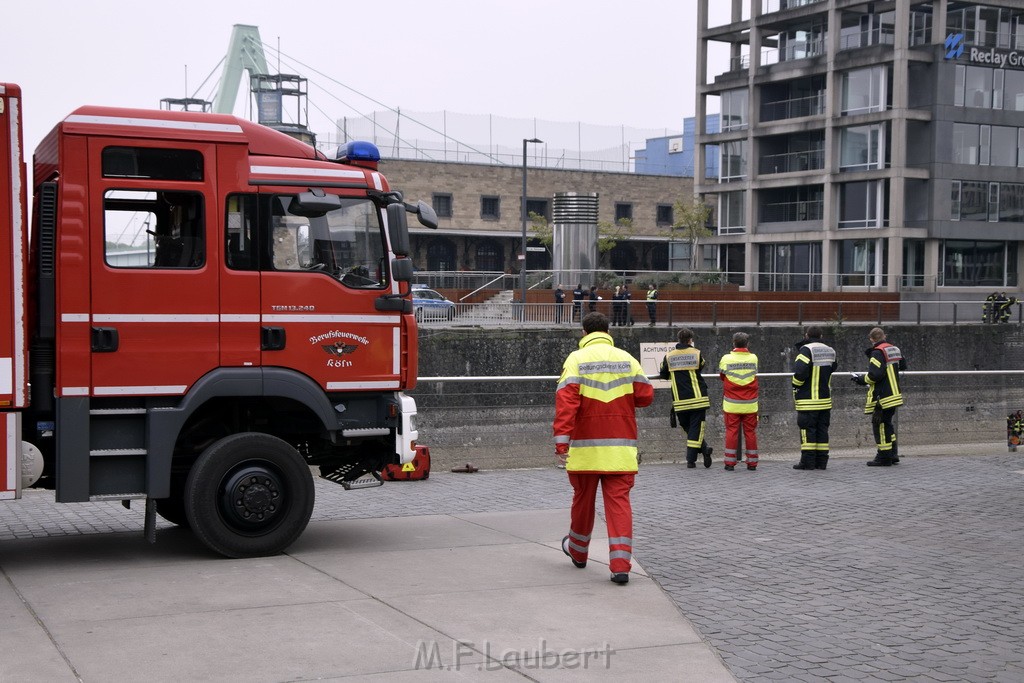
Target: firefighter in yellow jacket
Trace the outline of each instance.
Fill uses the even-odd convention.
[[[805,338],[800,345],[794,364],[792,383],[797,419],[801,440],[801,461],[792,467],[798,470],[826,470],[829,457],[829,431],[832,402],[830,386],[832,374],[837,366],[835,350],[822,342],[822,329],[817,326],[808,326],[805,331]]]
[[[586,566],[595,518],[596,491],[600,483],[603,495],[609,545],[611,580],[618,585],[628,583],[632,552],[632,516],[630,493],[638,467],[637,430],[635,408],[651,405],[655,393],[639,362],[626,351],[616,348],[608,332],[610,320],[601,312],[592,312],[583,318],[584,336],[579,343],[579,348],[567,357],[557,388],[553,429],[556,455],[565,465],[574,493],[571,510],[570,533],[562,539],[562,548],[578,569]]]
[[[872,426],[877,450],[876,457],[867,463],[868,466],[891,466],[899,463],[895,428],[893,422],[898,407],[904,404],[904,400],[900,388],[899,375],[906,367],[906,361],[900,349],[886,341],[886,336],[882,328],[876,327],[869,332],[869,339],[873,346],[865,351],[869,359],[869,369],[867,375],[856,375],[852,378],[854,382],[868,387],[865,413],[872,415]]]
[[[695,468],[698,454],[702,455],[705,468],[711,468],[713,450],[707,443],[705,436],[706,413],[710,405],[706,383],[701,373],[706,363],[702,353],[693,346],[694,335],[692,330],[683,327],[679,332],[676,348],[668,352],[661,363],[660,377],[671,381],[673,399],[671,421],[673,428],[678,424],[686,434],[686,460],[688,468]]]
[[[720,360],[719,373],[723,383],[723,407],[725,431],[724,470],[733,472],[739,456],[739,435],[742,428],[744,448],[747,456],[747,469],[755,472],[759,461],[759,455],[756,431],[758,420],[758,357],[748,350],[749,334],[737,331],[733,336],[734,349]]]

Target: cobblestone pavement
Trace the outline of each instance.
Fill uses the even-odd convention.
[[[709,470],[654,464],[643,469],[634,492],[636,557],[722,657],[735,676],[742,681],[1024,681],[1024,514],[1024,455],[989,456],[905,458],[899,468],[866,468],[863,459],[833,459],[828,471],[793,471],[790,463],[767,462],[756,472],[723,472],[719,461]],[[315,520],[347,518],[567,508],[570,491],[563,472],[553,468],[456,474],[438,472],[425,482],[397,482],[375,490],[350,492],[318,479]],[[0,504],[0,539],[142,530],[141,510],[126,511],[117,503],[55,505],[49,493],[29,492],[24,501]],[[560,552],[551,561],[565,561]]]

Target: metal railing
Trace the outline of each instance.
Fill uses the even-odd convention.
[[[445,467],[470,461],[481,468],[554,467],[551,427],[558,376],[544,376],[422,377],[412,394],[417,401],[420,442],[429,445],[436,466]],[[981,444],[996,452],[1007,447],[1006,416],[1024,407],[1024,386],[1021,381],[1022,370],[992,371],[918,371],[901,373],[901,387],[906,403],[897,413],[897,430],[901,456],[959,454],[966,444],[976,447]],[[858,353],[856,358],[839,358],[841,372],[833,373],[830,447],[833,457],[856,456],[869,460],[875,453],[870,417],[863,412],[866,389],[849,381],[851,373],[863,373],[867,367],[866,359]],[[800,451],[799,430],[794,409],[790,372],[759,372],[759,448],[763,461],[798,460]],[[655,385],[655,404],[636,411],[642,462],[682,462],[685,452],[685,432],[670,427],[671,392],[666,382],[653,378]],[[706,437],[720,459],[724,428],[721,407],[722,384],[716,374],[705,375],[713,408],[707,411]],[[769,354],[760,351],[763,365]],[[562,358],[551,359],[557,368]]]
[[[657,326],[692,325],[725,325],[752,324],[756,326],[776,324],[802,325],[806,322],[820,322],[837,327],[853,324],[932,323],[965,324],[983,324],[984,300],[942,301],[860,300],[845,299],[797,301],[767,299],[755,300],[710,299],[678,300],[659,299],[655,304],[654,321]],[[595,310],[607,315],[615,327],[649,326],[652,319],[645,300],[640,298],[626,302],[603,299],[593,303],[584,299],[579,307],[572,303],[528,303],[510,302],[458,303],[449,319],[447,311],[437,312],[424,311],[420,324],[426,327],[468,326],[497,327],[512,325],[520,327],[574,327],[579,325],[580,315]],[[791,282],[802,279],[808,283],[816,282],[820,288],[822,274],[790,273],[783,274],[757,273],[758,277],[788,278]],[[1024,310],[1021,303],[1013,303],[1008,324],[1024,324]]]
[[[792,222],[822,220],[823,216],[823,200],[812,200],[808,201],[782,202],[765,203],[761,205],[760,217],[762,222],[766,223],[777,222]]]
[[[820,92],[811,96],[761,103],[761,121],[765,122],[825,114],[825,92]]]
[[[824,168],[824,149],[800,151],[777,154],[771,154],[762,156],[759,163],[759,174],[767,174],[788,173],[815,170],[820,170]]]

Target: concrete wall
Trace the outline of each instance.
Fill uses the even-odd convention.
[[[551,434],[555,380],[503,382],[422,382],[413,393],[419,405],[421,442],[429,446],[438,469],[468,462],[484,468],[551,466],[553,449]],[[898,439],[902,447],[1005,442],[1006,413],[1024,408],[1024,381],[1021,377],[992,375],[952,376],[908,375],[903,379],[907,405],[899,411]],[[420,334],[420,376],[557,376],[566,355],[576,348],[579,332],[568,328],[548,330],[421,329]],[[1024,328],[1018,325],[887,326],[888,338],[905,352],[910,371],[993,370],[1024,368]],[[718,359],[731,349],[732,333],[741,330],[751,334],[750,349],[759,356],[762,373],[787,373],[802,333],[796,326],[695,328],[696,344],[707,358],[709,374],[716,372]],[[796,460],[800,447],[788,377],[762,377],[759,436],[762,458]],[[845,375],[833,378],[835,402],[832,419],[831,442],[834,454],[874,454],[869,419],[863,412],[865,389],[852,384]],[[684,434],[669,427],[670,392],[667,388],[656,391],[655,405],[637,412],[641,430],[641,452],[646,462],[682,460]],[[840,372],[865,372],[868,326],[825,327],[825,341],[837,347]],[[675,329],[639,327],[612,330],[617,344],[639,357],[641,343],[674,341]],[[720,381],[709,379],[713,407],[708,414],[708,440],[720,458],[723,447]]]

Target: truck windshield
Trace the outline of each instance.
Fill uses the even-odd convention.
[[[272,202],[270,230],[273,266],[275,270],[298,270],[323,272],[354,288],[383,288],[389,285],[386,263],[383,231],[377,206],[367,198],[341,198],[341,207],[321,216],[312,217],[294,214],[289,210],[293,197],[289,195],[278,195]]]

